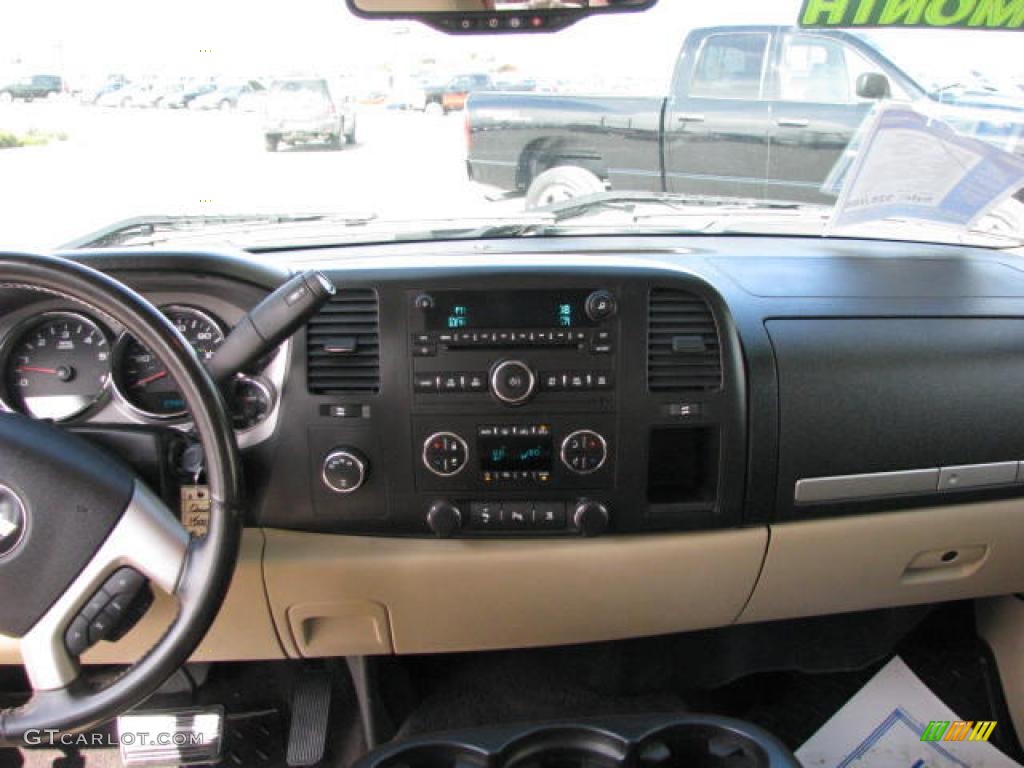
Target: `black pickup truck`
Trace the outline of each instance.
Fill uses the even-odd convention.
[[[613,189],[829,203],[835,199],[821,186],[874,103],[886,97],[910,102],[928,99],[974,133],[983,133],[987,104],[952,104],[931,93],[861,37],[838,30],[802,30],[783,27],[751,26],[697,29],[686,36],[667,98],[645,98],[490,92],[471,95],[467,106],[468,172],[471,179],[510,192],[526,193],[528,207],[537,207],[563,199]],[[1024,111],[1011,110],[1008,126],[1006,108],[995,119],[1016,143],[1022,133]]]

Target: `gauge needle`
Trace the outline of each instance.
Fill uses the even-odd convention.
[[[142,387],[167,376],[167,371],[165,370],[144,378],[136,382],[133,386],[136,387]]]
[[[54,375],[59,375],[58,369],[29,366],[19,366],[15,369],[19,372],[30,372]]]

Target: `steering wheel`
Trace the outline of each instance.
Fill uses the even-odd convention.
[[[153,305],[121,283],[91,268],[56,257],[0,253],[0,287],[32,290],[78,303],[121,325],[164,363],[184,396],[204,451],[211,504],[208,535],[193,539],[161,500],[127,467],[84,440],[49,423],[14,414],[0,414],[0,488],[6,508],[3,539],[0,548],[0,633],[17,639],[33,695],[24,706],[0,711],[0,746],[19,746],[28,730],[76,731],[103,722],[142,702],[185,663],[209,629],[222,604],[234,570],[241,534],[239,462],[235,438],[222,396],[189,344]],[[114,573],[129,567],[178,600],[178,611],[172,625],[148,653],[105,687],[90,682],[65,644],[65,634],[72,620]]]

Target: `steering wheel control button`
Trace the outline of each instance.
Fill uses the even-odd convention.
[[[518,405],[524,403],[535,393],[537,385],[537,379],[532,369],[524,362],[517,360],[507,360],[495,364],[491,371],[490,380],[491,390],[495,397],[502,402],[509,405]]]
[[[574,510],[573,523],[576,529],[584,536],[596,536],[606,531],[610,522],[610,515],[605,505],[599,502],[584,499],[579,502]]]
[[[458,532],[462,525],[462,517],[460,509],[452,503],[445,501],[437,501],[430,508],[427,515],[427,523],[432,532],[440,538],[450,538]]]
[[[339,494],[348,494],[357,491],[366,481],[369,465],[368,460],[356,449],[344,447],[335,449],[325,457],[322,467],[322,479],[325,485],[332,491]]]
[[[19,496],[12,489],[0,484],[0,560],[13,553],[24,539],[28,528],[28,519],[26,507]]]
[[[579,430],[570,434],[563,440],[560,453],[563,464],[574,473],[584,475],[594,473],[603,467],[607,461],[608,453],[607,443],[601,434],[590,430]]]
[[[65,645],[69,654],[76,657],[81,655],[90,647],[89,636],[89,621],[80,615],[70,625],[65,634]]]
[[[457,434],[450,432],[438,432],[427,438],[424,443],[422,455],[422,460],[425,467],[434,474],[441,477],[452,477],[458,474],[465,468],[468,458],[468,446],[464,439]]]
[[[600,290],[592,293],[587,297],[585,304],[585,312],[588,318],[595,322],[599,322],[611,318],[616,314],[618,306],[617,301],[612,293],[606,290]]]

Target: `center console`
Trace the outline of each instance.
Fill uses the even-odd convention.
[[[728,718],[702,715],[633,715],[578,721],[491,726],[419,737],[386,745],[372,752],[357,763],[356,768],[756,768],[799,768],[799,762],[783,743],[762,729],[748,723]]]
[[[388,273],[331,275],[343,289],[308,327],[295,378],[307,386],[290,392],[298,412],[310,414],[306,444],[284,445],[280,458],[286,465],[302,454],[310,456],[310,469],[284,478],[294,496],[267,500],[263,522],[283,527],[403,536],[476,537],[554,537],[722,527],[738,523],[744,462],[742,368],[724,303],[704,282],[681,278],[655,283],[641,275],[532,272],[526,276],[460,269],[458,276],[432,270],[414,283],[395,280]],[[304,513],[294,501],[308,493],[313,510]]]

